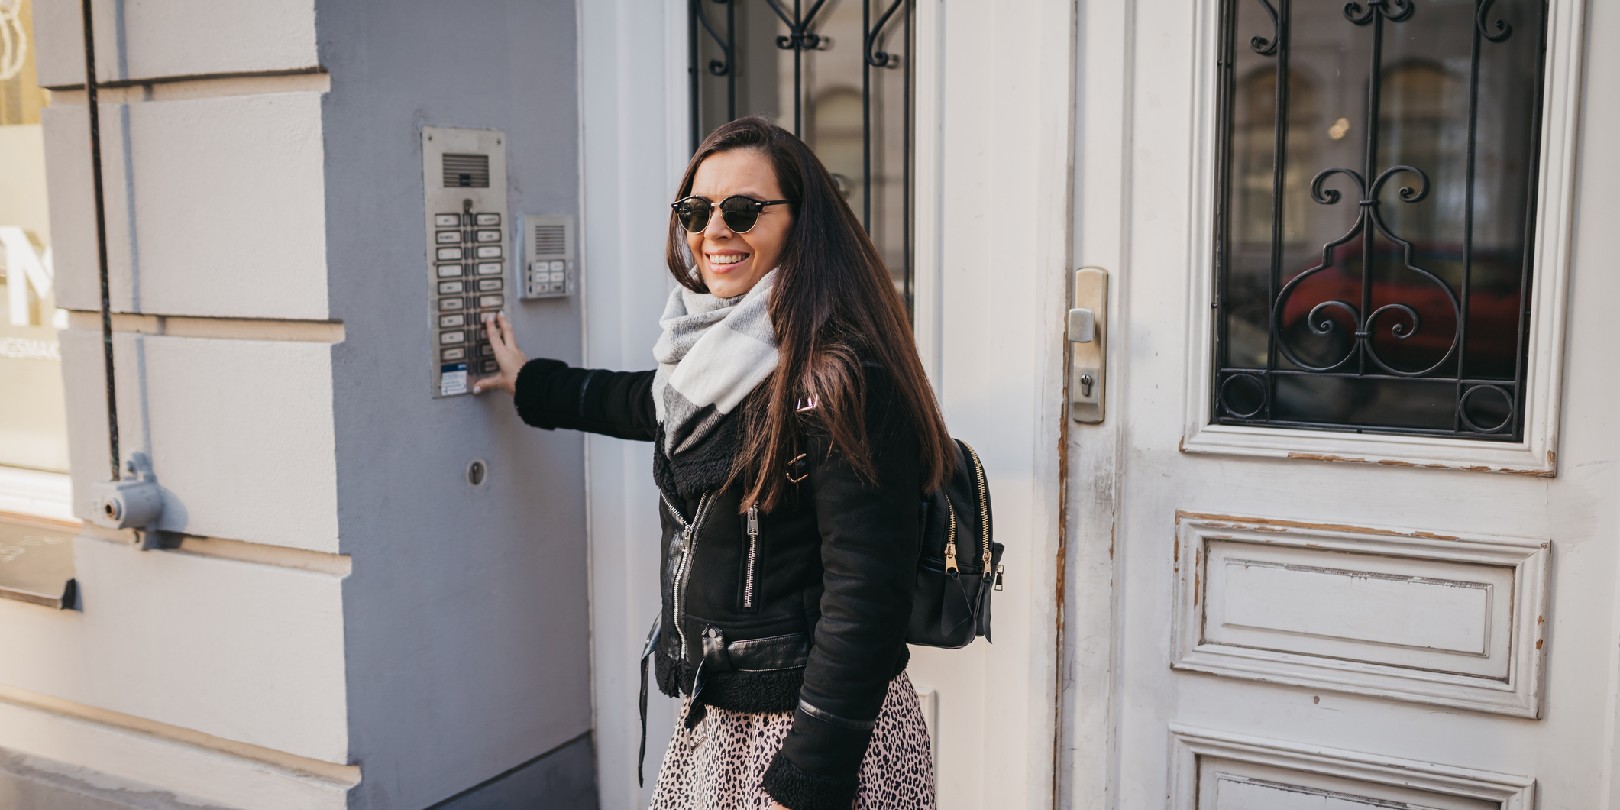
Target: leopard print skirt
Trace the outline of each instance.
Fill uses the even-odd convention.
[[[649,810],[768,810],[773,799],[760,788],[764,773],[792,726],[793,713],[744,713],[710,707],[694,729],[677,726],[662,762]],[[855,810],[933,810],[936,806],[933,761],[928,734],[916,693],[904,671],[891,681],[875,724],[873,737],[859,769]]]

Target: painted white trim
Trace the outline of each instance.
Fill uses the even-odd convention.
[[[1233,760],[1299,772],[1303,775],[1316,775],[1428,792],[1442,796],[1499,802],[1501,810],[1532,810],[1535,806],[1535,780],[1527,777],[1354,752],[1318,746],[1309,746],[1172,725],[1172,778],[1168,806],[1172,810],[1198,810],[1199,758]]]
[[[943,326],[940,274],[944,204],[942,197],[942,109],[944,105],[944,55],[943,38],[946,7],[944,0],[918,0],[914,12],[914,73],[913,224],[913,328],[920,359],[937,393],[943,391],[943,363],[940,334]]]
[[[1060,650],[1059,759],[1055,806],[1078,810],[1108,810],[1115,806],[1119,789],[1119,748],[1120,684],[1115,677],[1122,632],[1123,565],[1130,550],[1115,542],[1120,508],[1125,412],[1117,407],[1133,383],[1127,360],[1131,339],[1123,317],[1132,284],[1130,257],[1136,18],[1135,3],[1081,3],[1077,9],[1073,197],[1073,266],[1098,266],[1110,271],[1110,300],[1107,304],[1107,364],[1113,372],[1104,393],[1108,401],[1103,424],[1066,423],[1067,463],[1064,506],[1064,574]]]
[[[913,682],[940,692],[939,781],[941,808],[1048,807],[1054,803],[1058,706],[1059,540],[1062,524],[1064,316],[1071,255],[1075,25],[1076,4],[1067,0],[1039,0],[1012,14],[993,3],[940,3],[939,154],[939,342],[941,403],[952,432],[975,444],[994,488],[996,535],[1008,543],[1006,589],[995,596],[995,642],[957,650],[913,649]]]
[[[1541,717],[1550,542],[1478,535],[1440,537],[1431,533],[1370,527],[1322,527],[1272,520],[1182,513],[1177,513],[1177,572],[1172,615],[1171,665],[1173,669],[1374,696],[1526,718]],[[1407,561],[1436,561],[1511,569],[1513,573],[1507,625],[1506,680],[1287,651],[1220,644],[1204,640],[1212,572],[1204,569],[1209,541],[1233,541],[1259,546],[1286,547],[1377,556]]]
[[[1542,475],[1555,475],[1575,189],[1575,164],[1585,3],[1580,0],[1554,0],[1549,5],[1545,92],[1532,291],[1527,370],[1523,401],[1526,410],[1524,441],[1512,443],[1211,424],[1213,327],[1213,217],[1217,105],[1218,0],[1197,0],[1194,31],[1193,122],[1188,233],[1192,234],[1187,255],[1188,321],[1185,420],[1182,445],[1183,452],[1349,462]]]
[[[659,312],[673,283],[663,266],[667,209],[663,208],[690,154],[686,3],[665,3],[655,9],[635,0],[578,1],[581,114],[580,278],[584,366],[632,370],[650,368]],[[637,788],[639,653],[650,621],[659,607],[656,496],[651,478],[647,445],[587,434],[585,441],[593,710],[599,797],[602,808],[645,807],[674,719],[675,703],[651,690],[647,732],[647,787]]]
[[[72,509],[72,483],[70,475],[0,466],[0,512],[11,512],[54,520],[77,521]]]

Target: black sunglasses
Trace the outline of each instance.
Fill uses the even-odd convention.
[[[674,202],[671,206],[683,228],[690,233],[702,232],[708,225],[713,208],[718,207],[726,227],[734,233],[743,234],[753,228],[764,208],[771,205],[786,204],[790,200],[759,200],[743,195],[733,195],[717,203],[701,196],[690,196]]]

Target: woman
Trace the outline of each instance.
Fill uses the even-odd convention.
[[[905,639],[920,542],[920,498],[948,475],[952,448],[914,347],[904,307],[878,254],[818,159],[796,136],[752,116],[721,126],[705,140],[687,167],[673,205],[666,264],[678,284],[660,320],[656,371],[632,372],[575,369],[549,358],[525,361],[503,316],[489,322],[499,373],[479,385],[511,392],[526,423],[654,442],[654,476],[662,497],[662,613],[647,643],[661,691],[686,701],[658,777],[651,807],[664,808],[933,808],[932,756],[915,694],[904,671],[908,656]]]

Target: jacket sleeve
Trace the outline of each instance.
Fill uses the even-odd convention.
[[[548,429],[568,428],[626,439],[653,441],[656,433],[656,420],[651,390],[654,371],[626,372],[575,368],[555,359],[535,358],[523,366],[516,378],[514,404],[521,419],[531,426]]]
[[[811,470],[815,508],[820,533],[824,591],[800,697],[789,734],[764,775],[763,787],[773,798],[792,810],[848,810],[856,796],[858,771],[905,642],[913,596],[920,543],[921,478],[917,432],[892,393],[887,372],[868,367],[865,419],[877,480],[864,480],[839,453],[831,453]]]

